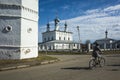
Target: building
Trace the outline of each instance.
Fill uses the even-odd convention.
[[[115,49],[120,50],[120,40],[118,40],[114,42],[113,45],[113,49]]]
[[[65,21],[64,27],[64,31],[60,31],[59,28],[59,24],[60,20],[56,17],[54,21],[55,23],[55,27],[53,31],[50,31],[50,25],[48,22],[46,32],[43,32],[42,35],[42,41],[44,42],[40,43],[39,44],[39,50],[69,50],[78,49],[78,43],[74,42],[73,41],[72,35],[73,33],[72,32],[68,32],[67,29],[67,24]]]
[[[30,58],[37,57],[38,55],[38,0],[6,0],[0,0],[0,59],[19,59]]]
[[[101,49],[106,50],[110,50],[116,47],[112,45],[115,43],[116,43],[117,40],[109,38],[108,37],[108,31],[106,29],[105,34],[105,38],[94,41],[98,43]]]

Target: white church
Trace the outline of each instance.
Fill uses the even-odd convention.
[[[51,50],[49,51],[54,50],[69,50],[78,49],[79,45],[78,47],[78,43],[73,42],[73,39],[72,34],[74,33],[67,31],[67,27],[68,28],[66,21],[65,23],[64,26],[64,31],[61,31],[60,28],[59,24],[60,20],[56,17],[54,21],[55,25],[54,30],[53,29],[51,32],[50,27],[49,21],[46,28],[46,32],[43,32],[42,35],[42,43],[39,43],[39,51],[48,50],[48,51]]]
[[[37,57],[38,55],[38,0],[0,0],[0,59],[21,59]]]

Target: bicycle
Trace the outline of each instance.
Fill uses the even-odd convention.
[[[105,58],[101,56],[101,57],[96,58],[98,59],[92,58],[89,62],[89,68],[92,69],[97,67],[97,66],[101,67],[105,66]]]

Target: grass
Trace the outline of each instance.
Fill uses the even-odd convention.
[[[40,51],[39,54],[50,55],[86,55],[87,54],[88,55],[92,53],[93,52],[89,52],[87,53],[88,52],[84,52],[72,51],[46,51],[48,52],[44,51]],[[105,54],[120,54],[120,50],[111,50],[107,51],[102,51],[104,55]]]
[[[19,60],[0,60],[0,67],[7,67],[15,65],[15,66],[19,65],[23,64],[21,65],[27,64],[25,65],[29,64],[34,65],[39,64],[44,61],[57,60],[57,58],[44,55],[40,55],[36,58],[25,59]]]
[[[103,51],[104,54],[120,54],[120,50],[110,50],[108,51]]]
[[[70,51],[46,51],[48,52],[44,51],[40,51],[39,54],[46,55],[73,55],[86,54],[86,53],[75,51],[74,52]]]

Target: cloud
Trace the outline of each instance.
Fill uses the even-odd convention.
[[[120,36],[120,5],[114,5],[116,6],[112,6],[102,9],[96,9],[88,10],[84,12],[85,14],[86,15],[79,16],[74,18],[63,20],[60,21],[60,27],[63,28],[64,28],[64,24],[66,20],[68,24],[68,31],[74,32],[73,33],[73,37],[75,41],[78,41],[78,32],[76,27],[79,26],[80,26],[80,40],[81,38],[82,42],[85,42],[87,40],[91,40],[92,42],[97,39],[105,38],[105,32],[107,28],[108,32],[108,37],[111,38],[116,39],[120,39],[119,34]],[[51,26],[53,26],[52,28],[54,28],[54,22],[53,21],[49,23],[51,23]],[[116,12],[117,10],[118,14],[116,16]],[[115,15],[111,15],[111,13],[113,14]]]
[[[61,7],[62,9],[66,10],[70,8],[70,6],[69,5],[65,5]]]
[[[120,5],[114,5],[116,6],[111,6],[107,8],[104,9],[104,11],[111,11],[116,10],[120,10]]]

